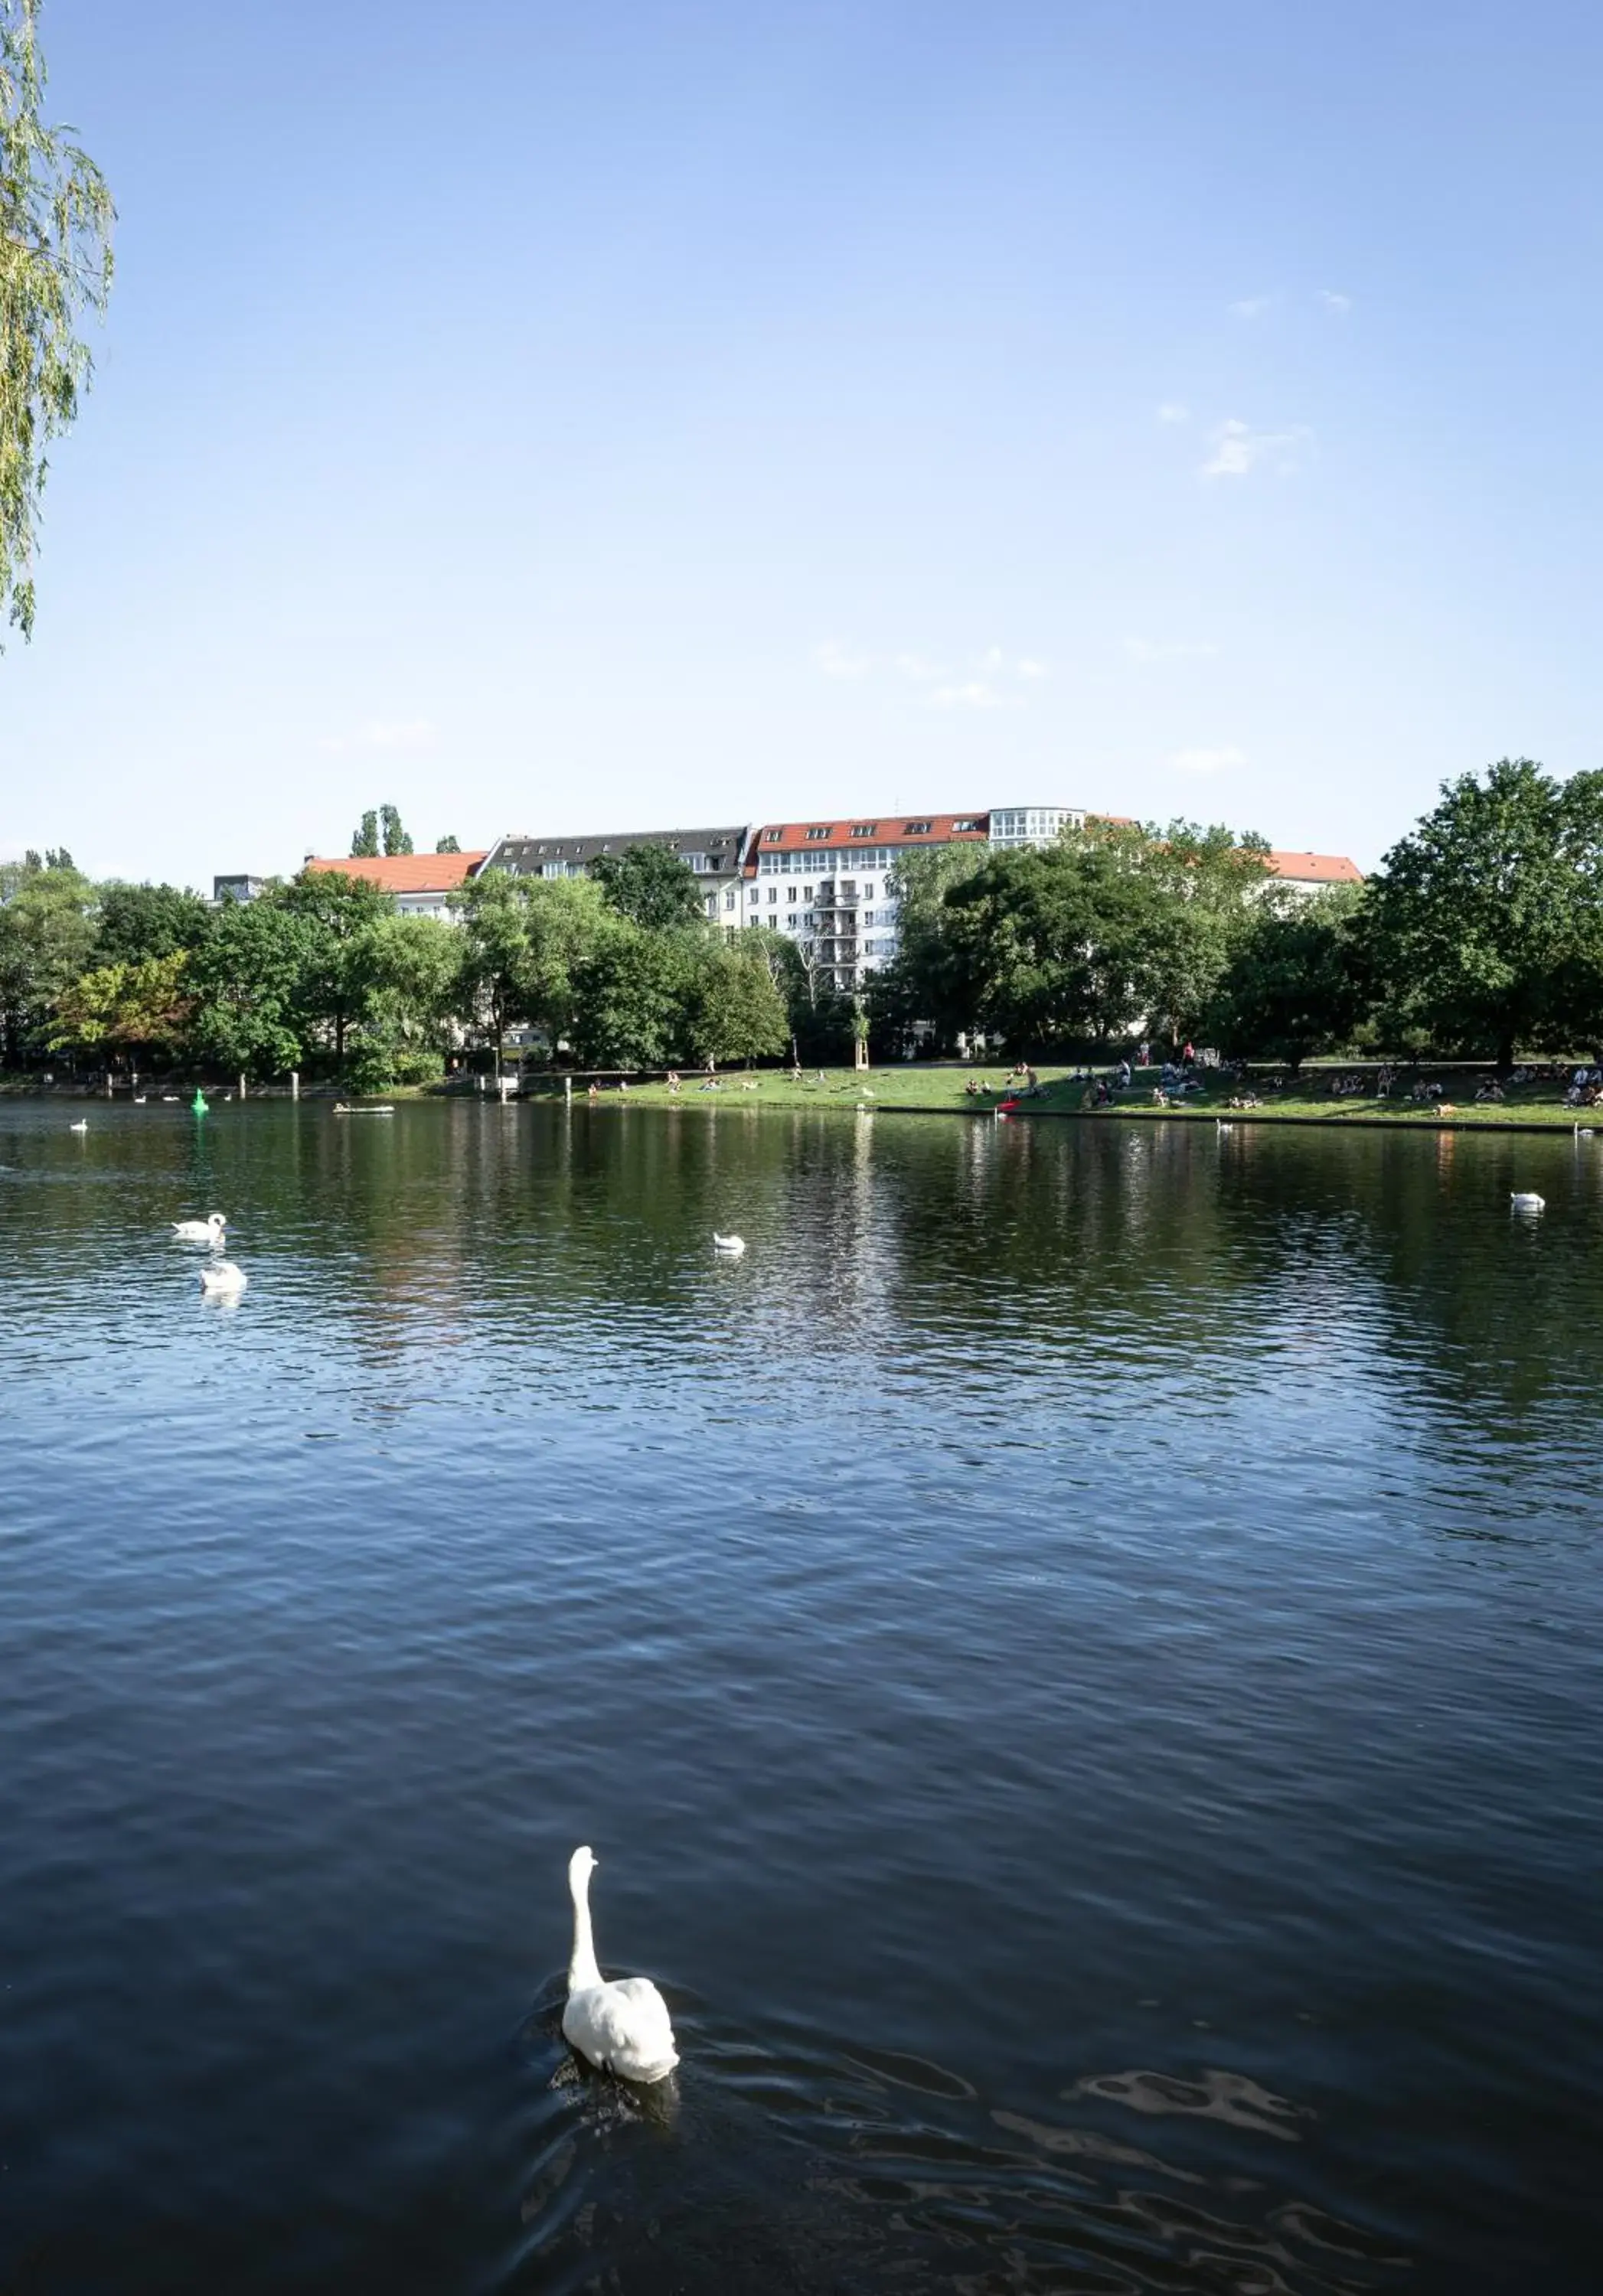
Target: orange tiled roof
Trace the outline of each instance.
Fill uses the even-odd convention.
[[[1272,849],[1267,857],[1270,874],[1279,878],[1319,884],[1360,883],[1365,880],[1354,863],[1346,857]]]
[[[460,887],[485,858],[487,849],[457,853],[362,857],[327,858],[308,857],[304,867],[321,873],[332,873],[367,880],[392,895],[451,891]]]

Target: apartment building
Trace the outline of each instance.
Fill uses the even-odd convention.
[[[746,927],[768,927],[792,935],[824,984],[850,992],[861,988],[870,974],[895,955],[897,944],[896,898],[888,879],[896,862],[908,852],[957,844],[985,846],[989,836],[989,816],[975,814],[932,814],[766,824],[756,830],[746,860],[744,911]]]
[[[739,922],[742,873],[752,833],[749,824],[704,829],[650,831],[642,832],[537,837],[510,832],[500,838],[483,859],[484,869],[500,869],[514,875],[557,878],[588,874],[594,861],[604,855],[621,855],[634,846],[662,847],[676,854],[703,883],[703,906],[710,920],[734,931]]]

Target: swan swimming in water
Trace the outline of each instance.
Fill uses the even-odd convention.
[[[201,1266],[199,1270],[199,1279],[202,1293],[226,1296],[236,1296],[247,1287],[249,1279],[243,1271],[234,1262],[224,1260]]]
[[[1528,1192],[1510,1192],[1510,1203],[1512,1210],[1519,1212],[1540,1212],[1545,1210],[1545,1200],[1538,1193]]]
[[[70,1131],[75,1134],[86,1134],[88,1128],[87,1119],[72,1123],[70,1127]]]
[[[716,1251],[729,1258],[743,1255],[746,1248],[744,1239],[737,1234],[725,1235],[713,1232],[713,1244]]]
[[[227,1217],[219,1211],[213,1211],[203,1220],[188,1220],[172,1223],[173,1234],[176,1240],[207,1242],[218,1247],[223,1242]]]
[[[568,1975],[569,1993],[562,2021],[563,2035],[571,2046],[598,2070],[642,2085],[656,2083],[672,2071],[678,2061],[668,2006],[651,1980],[638,1977],[604,1980],[595,1956],[588,1902],[589,1875],[598,1863],[588,1846],[580,1846],[570,1859],[569,1880],[573,1908],[573,1944]]]

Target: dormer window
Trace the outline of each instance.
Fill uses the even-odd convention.
[[[773,828],[763,831],[763,842],[769,844],[777,844],[782,840],[783,830],[779,828]]]
[[[807,841],[821,842],[826,840],[830,834],[830,825],[808,827],[804,833]]]
[[[905,836],[928,836],[932,830],[932,823],[928,820],[916,820],[908,822],[905,825],[904,832]]]
[[[852,825],[850,833],[851,838],[859,840],[871,838],[877,833],[877,824],[870,823]]]

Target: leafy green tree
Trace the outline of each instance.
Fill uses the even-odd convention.
[[[412,839],[404,830],[398,809],[393,805],[386,804],[380,808],[384,855],[390,857],[411,855],[415,849]]]
[[[1268,843],[1256,834],[1239,835],[1225,827],[1174,820],[1165,829],[1130,830],[1111,824],[1088,824],[1088,836],[1107,846],[1150,890],[1143,947],[1131,955],[1147,1029],[1177,1045],[1199,1033],[1228,967],[1254,929],[1265,900],[1277,898],[1268,873]]]
[[[93,160],[42,117],[46,74],[37,39],[38,0],[0,0],[0,599],[6,602],[10,621],[31,637],[35,614],[34,559],[48,441],[71,425],[92,374],[93,358],[76,329],[81,312],[104,313],[111,281],[111,230],[116,215],[105,181]]]
[[[1349,1042],[1365,1016],[1369,1001],[1361,940],[1362,887],[1336,887],[1311,899],[1298,899],[1287,906],[1262,903],[1245,939],[1237,947],[1220,982],[1209,1019],[1210,1030],[1231,1053],[1287,1061],[1295,1070],[1311,1054],[1338,1050]]]
[[[523,981],[524,1016],[545,1031],[553,1059],[563,1039],[571,1039],[577,1021],[580,969],[612,928],[613,921],[601,888],[587,877],[522,881],[526,957]]]
[[[100,965],[77,977],[57,998],[46,1040],[52,1050],[109,1050],[155,1058],[171,1054],[185,1037],[194,1006],[185,988],[189,953],[183,948],[162,955]]]
[[[362,815],[359,825],[353,834],[350,846],[350,858],[378,858],[381,852],[378,814],[376,809],[369,809]]]
[[[649,931],[620,916],[576,969],[575,1047],[584,1065],[630,1068],[660,1068],[681,1057],[686,1038],[686,1008],[692,986],[695,945],[684,931]]]
[[[748,933],[734,941],[711,940],[695,950],[688,983],[686,1040],[696,1059],[721,1063],[779,1056],[785,1051],[791,1034],[786,1005],[762,949],[753,945],[767,936]]]
[[[1092,1036],[1103,1040],[1127,1032],[1144,1010],[1143,958],[1152,945],[1156,897],[1153,886],[1113,842],[1081,838],[1042,850],[1008,850],[995,855],[947,897],[946,980],[949,1013],[966,1027],[995,1030],[1015,1049],[1028,1050]]]
[[[1533,760],[1502,758],[1481,780],[1468,774],[1443,785],[1442,801],[1385,855],[1366,905],[1366,943],[1374,974],[1385,988],[1382,1026],[1393,1039],[1422,1029],[1439,1050],[1492,1056],[1507,1069],[1519,1047],[1558,1052],[1595,1039],[1603,1014],[1603,771],[1582,772],[1560,783]]]
[[[592,863],[590,873],[602,887],[609,906],[621,916],[651,932],[705,925],[704,894],[693,870],[676,854],[663,846],[633,845],[620,855],[601,855]]]
[[[459,916],[458,1004],[474,1032],[486,1039],[493,1049],[497,1075],[500,1074],[503,1040],[508,1027],[530,1016],[532,993],[528,899],[529,882],[497,869],[472,881],[452,898]]]
[[[740,946],[758,949],[785,1007],[791,1044],[798,1059],[808,1063],[832,1063],[845,1057],[851,1046],[851,999],[827,982],[813,952],[796,937],[768,926],[744,931]]]
[[[872,977],[868,995],[874,1035],[892,1042],[911,1043],[917,1023],[933,1027],[938,1041],[949,1046],[958,1031],[970,1025],[968,982],[954,973],[947,899],[956,887],[971,880],[991,857],[983,843],[913,849],[901,855],[892,867],[886,890],[895,897],[898,930],[896,956]]]
[[[437,855],[452,854],[459,854],[462,849],[457,839],[453,835],[448,835],[439,839],[436,843],[435,851]]]
[[[217,914],[214,931],[191,955],[184,980],[193,1002],[192,1037],[197,1052],[231,1072],[239,1070],[261,1078],[307,1066],[310,1044],[303,988],[319,957],[316,921],[275,892],[251,902],[225,902]]]
[[[393,898],[370,881],[338,871],[305,869],[282,889],[263,897],[253,908],[270,903],[286,908],[307,924],[306,960],[298,987],[297,1016],[304,1039],[326,1041],[337,1070],[344,1066],[349,1036],[374,1020],[381,981],[381,924],[395,916]]]
[[[0,871],[0,1029],[6,1066],[20,1066],[27,1047],[43,1038],[57,1002],[88,964],[94,941],[93,887],[70,866],[32,866],[29,862]]]
[[[95,955],[96,964],[138,964],[149,959],[167,957],[199,946],[212,928],[212,912],[203,899],[193,892],[167,884],[133,884],[112,881],[99,886]]]

